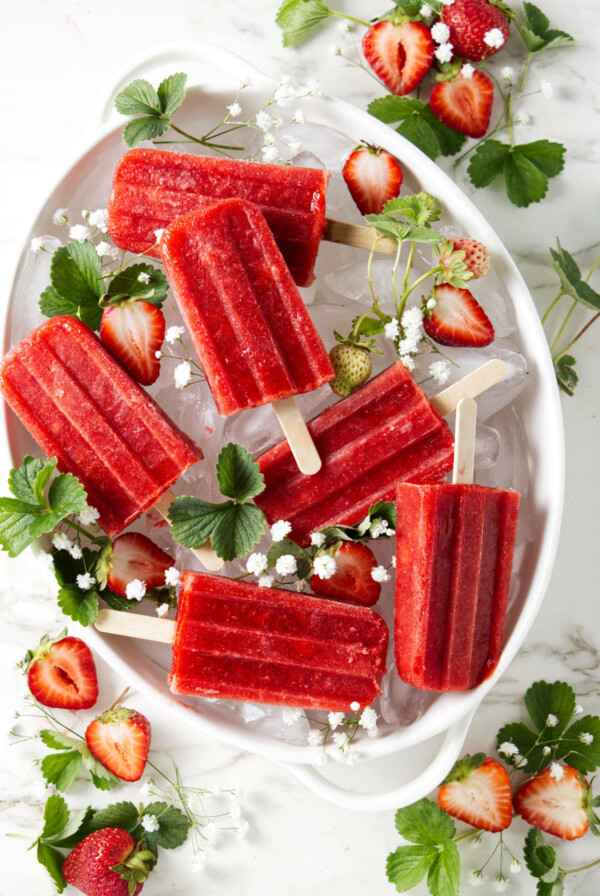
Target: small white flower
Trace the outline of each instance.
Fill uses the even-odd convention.
[[[307,744],[310,746],[321,746],[324,741],[324,731],[317,729],[310,729],[310,730],[307,736]]]
[[[384,566],[380,565],[371,570],[371,575],[372,579],[376,582],[381,583],[385,583],[390,581],[390,576]]]
[[[361,717],[358,724],[366,730],[371,730],[377,727],[377,714],[372,707],[367,707],[362,711]]]
[[[414,359],[409,355],[400,356],[400,360],[407,370],[410,372],[414,371],[416,366]]]
[[[325,535],[321,532],[313,532],[310,537],[311,541],[311,545],[318,546],[316,547],[321,547],[325,544],[326,539]]]
[[[181,326],[171,326],[167,328],[165,335],[165,341],[170,344],[173,344],[183,336],[185,332],[185,328]]]
[[[361,706],[361,704],[357,701],[353,701],[350,705],[350,709],[355,712],[359,711]]]
[[[481,870],[470,870],[468,877],[468,881],[471,886],[479,886],[484,885],[485,879]]]
[[[499,49],[505,44],[505,38],[503,32],[498,28],[494,28],[484,34],[483,42],[492,49]]]
[[[563,778],[564,774],[564,767],[557,762],[552,762],[550,768],[550,776],[557,781],[559,781]]]
[[[540,93],[542,94],[543,98],[548,100],[552,98],[553,94],[553,87],[552,83],[544,80],[540,82]]]
[[[77,544],[72,544],[69,550],[69,554],[75,559],[81,559],[83,555],[81,547]]]
[[[351,32],[352,28],[352,22],[345,20],[343,20],[338,23],[338,31],[341,33],[347,33]]]
[[[150,274],[147,272],[141,272],[138,276],[137,281],[145,285],[149,283],[150,281]]]
[[[134,599],[139,601],[146,595],[146,583],[139,579],[133,579],[126,585],[126,597],[129,599]]]
[[[514,875],[521,873],[522,868],[521,864],[517,858],[513,858],[509,867],[509,872]]]
[[[66,224],[68,220],[68,208],[57,208],[53,215],[52,220],[55,225]]]
[[[220,838],[221,833],[221,829],[215,822],[211,821],[202,828],[202,832],[207,842],[207,846],[210,847],[215,846]]]
[[[240,80],[238,84],[238,88],[240,91],[246,88],[252,84],[252,82],[250,78],[249,77],[245,77],[241,79]]]
[[[157,242],[160,242],[164,233],[164,228],[159,228],[154,231],[154,235],[156,239]]]
[[[315,79],[309,79],[306,86],[309,95],[316,97],[321,97],[323,94],[323,90],[321,85],[319,81]]]
[[[110,255],[112,247],[108,242],[102,241],[97,244],[96,249],[97,254],[101,258]]]
[[[292,118],[292,123],[301,124],[305,124],[305,117],[301,108],[296,109]]]
[[[450,365],[447,361],[439,360],[432,363],[429,368],[429,372],[435,381],[437,385],[444,385],[449,379],[451,371]]]
[[[546,746],[543,747],[543,755],[547,756],[548,755],[552,752],[550,747],[546,745]]]
[[[391,564],[394,567],[392,568],[396,568],[396,557],[395,555],[392,557]]]
[[[328,50],[329,55],[331,55],[336,56],[341,55],[341,49],[337,44],[333,43],[333,44],[329,45]]]
[[[275,567],[278,574],[282,576],[291,575],[295,574],[297,570],[297,560],[292,554],[285,554],[277,559]]]
[[[263,575],[258,578],[257,583],[259,587],[266,588],[271,588],[274,583],[274,578],[270,575]]]
[[[147,799],[154,795],[155,783],[152,778],[147,778],[142,785],[141,790],[141,796]]]
[[[156,613],[160,618],[164,618],[168,614],[169,608],[168,603],[163,603],[156,605]]]
[[[40,237],[34,237],[31,241],[30,246],[31,250],[37,253],[43,251],[45,248],[44,240]]]
[[[443,63],[448,62],[452,59],[453,55],[453,46],[450,42],[441,44],[435,49],[434,54],[439,62]]]
[[[83,574],[77,575],[76,580],[78,587],[83,591],[87,591],[91,589],[96,582],[95,578],[88,572]]]
[[[343,749],[347,744],[347,735],[345,732],[337,731],[333,733],[332,738],[334,745],[341,749]]]
[[[402,326],[408,329],[418,329],[422,326],[423,313],[420,307],[416,306],[412,306],[404,311],[402,318]]]
[[[279,520],[271,526],[270,532],[273,542],[281,542],[291,531],[292,527],[290,522],[283,520]]]
[[[450,28],[444,23],[438,20],[431,29],[431,36],[436,43],[441,44],[448,42],[450,35]]]
[[[242,106],[237,102],[235,102],[230,105],[226,107],[230,116],[233,118],[237,118],[242,112]]]
[[[506,756],[514,756],[518,754],[518,749],[514,743],[508,741],[501,744],[498,749],[499,752]]]
[[[393,320],[385,324],[384,331],[385,337],[389,339],[394,340],[399,336],[399,325],[398,321],[395,317]]]
[[[245,818],[241,817],[237,822],[235,834],[238,839],[244,839],[246,836],[250,828],[249,822]]]
[[[264,146],[261,152],[264,162],[269,163],[275,163],[279,161],[279,152],[275,146]]]
[[[433,9],[427,4],[423,4],[420,9],[419,13],[422,17],[426,19],[430,19],[433,15]]]
[[[189,866],[190,870],[194,873],[198,873],[204,870],[206,866],[206,854],[203,852],[196,852],[190,861]]]
[[[337,569],[337,565],[334,559],[330,555],[317,556],[313,563],[313,571],[320,579],[329,579],[334,575]]]
[[[329,759],[328,755],[324,750],[320,750],[313,759],[313,763],[318,766],[323,765],[327,763]]]
[[[334,730],[343,723],[345,718],[344,713],[340,712],[330,712],[328,715],[328,722],[332,730]]]
[[[469,63],[466,63],[462,65],[460,72],[463,78],[470,80],[472,79],[475,72],[475,69],[473,65]]]
[[[282,710],[282,719],[285,725],[291,726],[302,717],[302,710],[298,708],[284,707]]]
[[[263,131],[268,131],[271,126],[272,119],[270,114],[266,110],[262,110],[257,113],[255,119],[255,123],[258,128]]]
[[[558,719],[555,714],[550,713],[547,717],[546,721],[545,723],[546,727],[556,727],[558,724]]]
[[[108,229],[108,212],[106,208],[102,209],[97,209],[89,214],[88,218],[89,224],[93,227],[97,227],[104,233],[106,233]]]
[[[63,550],[70,551],[72,546],[71,542],[64,532],[58,532],[53,535],[52,542],[53,546],[58,550]]]
[[[254,552],[247,559],[246,568],[249,573],[258,576],[265,572],[269,565],[267,557],[264,553]]]
[[[506,66],[501,69],[501,77],[508,83],[512,83],[514,78],[514,68],[510,66]]]
[[[527,125],[531,122],[531,118],[530,114],[526,112],[522,112],[515,121],[520,124]]]
[[[277,87],[274,93],[273,98],[279,107],[284,108],[288,107],[292,102],[296,95],[295,89],[282,79],[282,82]]]
[[[165,572],[165,584],[170,587],[174,587],[179,585],[181,580],[181,573],[175,566],[168,568]]]
[[[494,889],[499,892],[504,892],[508,888],[510,883],[507,879],[502,876],[504,875],[499,875],[493,883]]]
[[[264,134],[263,142],[263,146],[266,147],[274,145],[276,141],[274,135],[268,132]]]
[[[90,215],[90,212],[86,209],[82,209],[81,214],[82,218],[84,218],[84,220],[88,220]]]
[[[307,584],[305,580],[300,579],[295,583],[295,587],[296,591],[300,593],[305,591],[306,587],[306,583]]]
[[[110,257],[114,260],[118,260],[121,256],[122,252],[122,250],[117,247],[112,247],[109,253]]]
[[[158,360],[162,359],[164,357],[164,353],[160,350],[156,350],[154,354],[155,358]]]
[[[151,814],[144,814],[141,820],[141,824],[144,830],[150,833],[153,832],[158,831],[160,826],[158,820],[155,815]]]
[[[583,708],[580,704],[576,704],[573,713],[574,716],[581,715],[583,712]]]
[[[84,225],[77,224],[69,228],[69,236],[70,240],[76,241],[82,243],[90,237],[90,231],[88,227]]]
[[[377,538],[382,535],[387,534],[388,526],[387,520],[379,519],[374,521],[369,530],[370,534],[372,538]]]
[[[454,4],[455,0],[442,0],[440,1],[444,4],[443,5],[449,6]]]
[[[579,734],[579,739],[583,744],[587,745],[591,745],[594,741],[594,737],[591,733],[586,732]]]
[[[436,299],[432,296],[428,300],[426,304],[426,309],[431,310],[436,307],[437,303]]]
[[[302,148],[301,142],[297,138],[293,138],[286,143],[290,151],[294,156],[301,152]]]
[[[348,746],[344,751],[344,760],[347,765],[352,766],[356,765],[358,761],[358,755],[356,751],[352,746],[348,745]]]
[[[191,376],[191,367],[188,361],[184,361],[176,366],[174,373],[175,388],[182,389],[189,383]]]
[[[237,822],[242,816],[241,808],[237,802],[232,802],[231,807],[230,805],[229,815],[232,821]]]

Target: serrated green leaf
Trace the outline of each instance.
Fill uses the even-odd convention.
[[[429,105],[425,105],[420,114],[422,119],[429,125],[438,143],[440,154],[443,156],[448,156],[456,154],[462,147],[466,140],[466,136],[446,125],[435,116]]]
[[[488,186],[502,174],[504,163],[510,152],[510,146],[500,141],[488,139],[481,144],[475,151],[468,166],[468,174],[474,186],[482,188]]]
[[[525,839],[524,850],[524,857],[527,868],[533,877],[540,879],[545,878],[549,873],[552,874],[554,868],[558,874],[558,857],[556,852],[550,845],[546,843],[540,830],[532,827],[529,831]]]
[[[185,87],[187,79],[187,74],[179,72],[169,76],[160,83],[157,92],[161,110],[166,117],[170,118],[176,110],[182,103],[185,97]]]
[[[96,788],[102,791],[110,791],[119,785],[120,781],[116,778],[112,778],[110,779],[105,777],[99,776],[90,771],[90,775],[92,783]]]
[[[402,121],[402,122],[395,130],[434,161],[440,153],[441,149],[436,134],[428,121],[420,114],[413,113]]]
[[[113,297],[119,296],[124,301],[133,298],[149,302],[158,308],[162,306],[167,296],[168,288],[168,282],[162,270],[146,263],[137,263],[128,266],[121,271],[110,281],[107,291],[106,297],[109,301]],[[139,280],[140,275],[146,275],[150,278],[147,283]]]
[[[93,814],[93,809],[88,807],[74,815],[63,830],[53,837],[46,841],[57,847],[68,849],[72,849],[93,830],[89,825],[90,820]]]
[[[544,35],[549,27],[549,20],[542,10],[527,0],[523,1],[523,12],[528,26],[535,34]]]
[[[413,227],[407,237],[407,239],[413,242],[430,243],[436,243],[440,242],[444,239],[444,235],[440,232],[428,227]]]
[[[411,229],[410,225],[401,223],[393,220],[382,215],[366,215],[365,220],[380,234],[387,237],[401,241],[407,237]]]
[[[131,801],[123,801],[111,805],[101,810],[95,811],[90,821],[91,830],[98,830],[108,827],[119,827],[129,832],[133,832],[140,822],[138,809]]]
[[[283,34],[283,46],[289,46],[300,41],[309,31],[332,15],[331,11],[322,0],[284,0],[276,15],[276,22]]]
[[[253,504],[236,504],[232,502],[226,502],[222,507],[224,508],[217,520],[211,536],[211,544],[217,555],[227,562],[238,557],[245,557],[260,540],[266,528],[266,521],[263,511]]]
[[[264,477],[253,456],[243,446],[230,442],[220,450],[217,460],[216,471],[221,493],[230,498],[243,502],[261,493],[265,489]]]
[[[436,856],[429,871],[427,882],[429,891],[437,896],[458,896],[460,885],[460,856],[456,844],[451,841],[446,841]]]
[[[529,2],[523,2],[523,9],[525,20],[525,25],[517,22],[517,28],[528,50],[533,53],[545,49],[553,48],[573,43],[572,36],[563,31],[549,28],[549,21],[546,15],[536,6]]]
[[[390,529],[396,529],[397,519],[397,510],[395,502],[383,501],[379,501],[369,507],[369,518],[373,521],[379,519],[385,520],[387,522]]]
[[[388,856],[386,866],[388,880],[395,885],[398,892],[405,892],[410,890],[418,884],[426,875],[438,854],[436,846],[416,846],[402,846]]]
[[[575,369],[576,360],[573,356],[566,354],[554,360],[554,367],[557,380],[559,385],[568,394],[572,396],[579,381],[578,375]]]
[[[368,337],[377,335],[383,332],[384,328],[384,322],[378,317],[374,318],[367,316],[362,319],[357,331],[356,332],[357,337],[363,336]],[[351,329],[353,333],[358,321],[358,316],[353,319]],[[343,338],[339,341],[344,341]]]
[[[51,279],[52,285],[61,296],[79,306],[96,306],[104,291],[103,282],[101,278],[101,262],[95,247],[91,241],[87,240],[83,242],[72,242],[55,250],[52,257],[51,268]]]
[[[596,311],[600,309],[600,295],[582,279],[579,267],[572,256],[565,250],[557,239],[558,250],[550,249],[553,266],[559,278],[563,292],[582,304]]]
[[[54,785],[56,789],[62,792],[66,791],[75,779],[82,763],[82,757],[80,751],[70,750],[71,751],[50,754],[43,758],[40,764],[41,772],[48,784]]]
[[[134,599],[130,600],[105,588],[101,592],[100,597],[109,608],[121,612],[127,612],[137,606],[138,606],[138,601]]]
[[[546,140],[540,140],[525,144],[521,144],[514,147],[513,153],[515,157],[524,157],[538,168],[546,177],[550,178],[559,174],[564,169],[564,155],[566,150],[562,144],[557,143]]]
[[[370,102],[367,108],[368,112],[379,120],[387,124],[392,124],[405,119],[409,116],[416,112],[420,112],[425,108],[425,104],[416,98],[402,97],[391,95],[379,98]]]
[[[543,881],[538,881],[536,892],[538,896],[562,896],[564,889],[565,876],[563,872],[560,872],[557,877],[551,884]]]
[[[16,498],[5,497],[7,498],[0,498],[0,511],[12,514],[26,514],[34,517],[42,514],[42,508],[37,504],[31,504]]]
[[[587,715],[580,718],[569,727],[565,731],[559,742],[559,749],[557,753],[557,758],[562,758],[566,764],[572,766],[584,775],[594,772],[600,765],[600,717]],[[591,737],[592,741],[588,744],[584,741]]]
[[[455,833],[455,824],[451,817],[444,812],[435,802],[424,798],[411,805],[400,809],[396,813],[395,822],[397,831],[404,839],[417,844],[429,846],[436,846],[451,840]]]
[[[153,802],[143,808],[143,815],[154,815],[159,823],[159,829],[153,835],[157,845],[166,849],[174,849],[183,844],[187,838],[191,823],[189,819],[177,808],[164,802]],[[148,834],[145,838],[148,842]],[[153,847],[148,843],[150,849]]]
[[[150,141],[161,135],[169,128],[171,123],[169,119],[150,116],[144,116],[144,117],[133,119],[125,126],[123,133],[123,139],[125,143],[129,148],[133,148],[143,141]]]
[[[121,779],[117,777],[98,760],[91,752],[84,741],[81,749],[84,765],[91,774],[92,780],[96,787],[103,790],[109,790],[121,783]]]
[[[155,115],[160,114],[161,108],[160,101],[156,91],[150,82],[144,79],[136,79],[128,85],[119,93],[115,99],[115,107],[117,112],[124,115],[134,115],[138,114]]]
[[[20,467],[10,471],[8,479],[9,489],[14,496],[26,502],[33,503],[37,503],[35,493],[35,483],[38,477],[43,470],[47,470],[49,477],[55,469],[57,464],[57,457],[46,459],[34,458],[28,455],[24,457]]]
[[[439,219],[441,215],[441,211],[437,198],[423,191],[422,191],[413,195],[397,197],[389,200],[384,205],[383,212],[384,216],[400,216],[406,218],[407,222],[415,227],[421,227]]]
[[[82,591],[77,585],[67,584],[59,589],[57,600],[62,612],[83,626],[91,624],[95,621],[98,610],[98,601],[94,591]]]
[[[72,737],[50,729],[42,729],[39,733],[40,738],[45,745],[51,749],[65,751],[71,751],[74,749],[79,749],[83,741],[79,738]]]
[[[103,311],[99,305],[95,306],[80,306],[60,296],[53,286],[49,286],[41,295],[39,302],[39,307],[42,314],[49,318],[62,315],[68,315],[78,319],[94,330],[98,330],[100,325]]]
[[[278,559],[282,556],[290,554],[297,559],[297,575],[299,579],[307,578],[310,573],[311,563],[308,553],[301,547],[290,539],[286,538],[278,542],[274,542],[269,548],[267,552],[268,568],[274,567]]]
[[[544,731],[546,736],[558,740],[573,716],[576,704],[576,696],[573,690],[567,683],[558,681],[551,683],[543,681],[537,681],[532,684],[525,694],[524,702],[528,712],[536,728],[540,732]],[[557,723],[553,724],[550,717],[554,717]]]
[[[38,504],[42,507],[49,506],[46,500],[45,491],[47,485],[53,473],[54,469],[52,465],[44,465],[35,478],[33,485],[33,489],[36,502]]]
[[[541,745],[536,745],[537,734],[522,723],[511,723],[502,727],[497,736],[497,749],[502,755],[505,763],[515,765],[515,756],[502,753],[501,747],[506,742],[511,743],[517,748],[519,762],[526,760],[518,767],[528,773],[534,773],[541,770],[549,764],[549,758],[545,756]]]
[[[546,175],[532,162],[524,156],[511,152],[505,159],[503,169],[504,178],[507,194],[511,202],[518,207],[526,207],[544,198],[548,189],[548,181]]]
[[[50,875],[58,893],[62,893],[65,889],[67,884],[62,874],[62,865],[65,859],[59,851],[44,843],[37,843],[37,861],[46,868]]]
[[[185,547],[199,548],[210,536],[222,512],[225,505],[212,503],[194,497],[186,496],[176,498],[169,507],[168,516],[172,527],[171,532],[173,539]]]
[[[30,526],[36,518],[36,515],[28,515],[20,512],[16,513],[8,512],[0,512],[0,544],[3,550],[7,551],[9,557],[16,557],[34,541],[36,536],[30,534]]]
[[[59,519],[75,513],[81,513],[87,505],[87,495],[83,486],[77,478],[69,473],[60,473],[52,480],[48,492],[48,503],[54,515],[58,515]]]
[[[45,805],[43,817],[43,824],[41,838],[51,837],[62,831],[68,823],[69,819],[69,811],[65,801],[59,794],[53,794],[48,799]]]

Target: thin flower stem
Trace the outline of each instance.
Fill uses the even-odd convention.
[[[565,875],[568,874],[578,873],[587,870],[596,866],[600,864],[600,858],[583,866],[578,867],[573,869],[560,869]]]
[[[408,282],[409,278],[415,251],[417,243],[413,242],[410,249],[409,256],[407,260],[405,274],[402,291],[404,296],[408,287]]]
[[[194,142],[211,148],[223,150],[236,151],[242,151],[246,148],[230,145],[217,144],[204,138],[197,138],[183,130],[171,122],[171,128],[181,135]]]
[[[577,300],[573,300],[573,302],[557,334],[550,347],[552,356],[556,348],[557,344],[565,329],[567,325],[570,318],[578,304]]]
[[[551,312],[557,304],[564,294],[562,287],[555,298],[550,304],[547,309],[542,318],[542,325],[544,325]]]
[[[97,544],[102,544],[104,536],[95,536],[78,524],[71,520],[65,517],[61,522],[88,538],[92,543]]]
[[[580,331],[568,344],[554,359],[556,361],[565,355],[572,347],[584,334],[591,326],[600,316],[600,312],[598,312]]]
[[[432,269],[419,277],[408,289],[403,296],[402,307],[401,309],[403,312],[406,301],[412,292],[423,282],[431,276],[435,274],[443,272],[444,268],[440,265]]]
[[[370,27],[369,23],[357,18],[350,15],[339,12],[334,11],[330,11],[332,16],[348,20],[368,28]]]
[[[518,87],[518,92],[520,93],[523,91],[524,85],[528,71],[529,65],[532,58],[532,53],[529,51],[527,54],[521,76]]]

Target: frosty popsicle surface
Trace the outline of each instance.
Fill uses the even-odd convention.
[[[112,538],[157,501],[183,473],[202,456],[201,451],[179,432],[164,412],[106,351],[99,340],[85,324],[70,316],[58,316],[46,321],[15,346],[0,363],[0,388],[5,399],[47,455],[57,457],[59,470],[77,475],[87,493],[88,503],[98,509],[100,526]]]

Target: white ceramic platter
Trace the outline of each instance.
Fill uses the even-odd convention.
[[[437,165],[389,127],[350,105],[329,97],[313,98],[305,109],[310,125],[335,129],[348,150],[361,139],[382,146],[402,161],[408,191],[423,189],[439,198],[446,225],[459,225],[461,232],[483,242],[490,251],[492,269],[504,286],[517,326],[511,340],[528,361],[528,384],[513,405],[522,429],[529,478],[524,501],[532,535],[521,551],[517,578],[507,618],[505,645],[499,665],[492,676],[471,692],[440,695],[413,724],[401,727],[384,724],[380,737],[360,741],[360,756],[368,760],[399,755],[408,768],[403,785],[381,793],[357,793],[351,782],[348,791],[326,779],[311,764],[315,752],[300,744],[287,742],[247,723],[220,704],[202,700],[182,701],[172,696],[165,681],[168,659],[134,640],[102,635],[90,628],[81,634],[123,678],[157,701],[179,721],[234,744],[286,764],[313,789],[337,803],[354,808],[379,809],[406,804],[428,793],[448,771],[460,751],[472,714],[518,651],[541,605],[549,579],[557,544],[562,508],[564,469],[562,418],[552,366],[538,315],[526,286],[504,246],[481,213]],[[174,71],[187,71],[189,85],[204,85],[188,99],[177,116],[181,127],[200,133],[203,123],[214,124],[221,119],[225,105],[232,102],[240,77],[250,76],[253,84],[244,91],[244,103],[259,105],[272,93],[274,83],[240,59],[221,48],[177,45],[137,62],[118,80],[93,125],[87,148],[72,162],[43,205],[22,245],[5,322],[4,350],[24,334],[15,323],[14,310],[20,302],[36,302],[37,296],[23,294],[21,283],[31,236],[47,233],[54,209],[65,206],[75,209],[105,206],[115,161],[126,150],[121,140],[123,119],[112,111],[114,95],[135,77],[145,77],[155,83]],[[18,464],[33,444],[12,414],[7,415],[8,446],[13,463]]]

